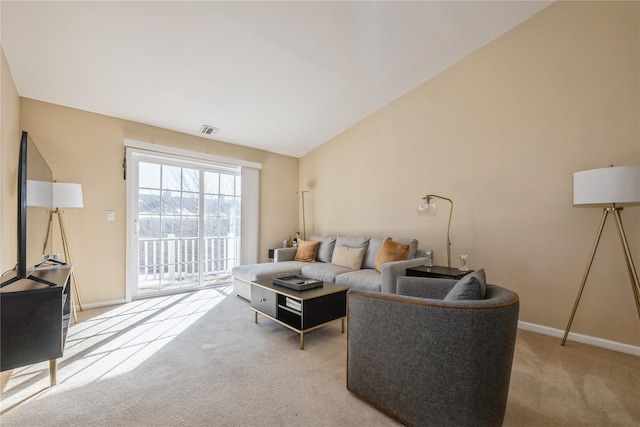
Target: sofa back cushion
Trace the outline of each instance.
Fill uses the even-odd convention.
[[[397,243],[406,244],[410,245],[409,246],[409,251],[407,257],[407,259],[411,259],[416,258],[417,254],[418,246],[418,242],[416,239],[408,238],[394,238],[393,241]]]
[[[333,251],[336,243],[336,237],[331,237],[311,236],[310,241],[320,242],[316,257],[317,261],[327,263],[331,263]]]
[[[363,268],[368,269],[375,269],[375,264],[377,255],[384,240],[383,238],[370,238],[363,264]]]
[[[302,240],[298,240],[298,247],[293,261],[311,262],[315,262],[318,249],[320,242],[315,242]]]
[[[370,238],[368,237],[363,237],[341,236],[336,237],[336,245],[339,245],[354,248],[364,248],[366,251]]]

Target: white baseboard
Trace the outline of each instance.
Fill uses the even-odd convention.
[[[612,341],[590,336],[570,332],[568,335],[568,340],[582,343],[637,356],[640,356],[640,347]],[[565,331],[545,326],[519,321],[518,324],[518,328],[525,330],[555,337],[562,339]]]
[[[95,303],[83,304],[82,303],[82,308],[87,310],[91,309],[104,307],[123,304],[126,303],[126,299],[120,299],[122,300],[103,301]]]

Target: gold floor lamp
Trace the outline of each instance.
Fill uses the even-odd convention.
[[[590,257],[561,345],[565,345],[576,311],[588,277],[606,220],[611,213],[615,218],[619,234],[623,247],[637,310],[640,319],[640,285],[624,231],[620,214],[623,208],[616,206],[616,203],[640,203],[640,166],[622,166],[581,171],[573,174],[573,205],[605,205],[602,218],[593,248]]]
[[[53,202],[54,210],[49,211],[48,227],[43,247],[43,254],[48,244],[53,217],[54,213],[58,218],[59,227],[65,262],[72,265],[71,275],[73,290],[77,300],[80,310],[82,310],[82,305],[76,277],[74,272],[73,265],[66,233],[64,228],[62,215],[64,211],[60,209],[71,208],[83,208],[83,201],[81,184],[54,182],[53,193]],[[76,304],[72,299],[72,310],[74,319],[77,323]]]
[[[305,199],[304,195],[310,191],[306,190],[304,191],[300,191],[299,194],[301,194],[302,210],[302,218],[303,232],[303,236],[302,240],[306,240],[306,229],[305,208]]]
[[[418,215],[423,216],[435,216],[438,210],[438,205],[435,199],[439,199],[448,201],[451,206],[449,213],[448,225],[447,230],[447,255],[448,263],[447,265],[450,269],[451,265],[451,259],[450,250],[451,246],[450,235],[450,231],[453,208],[453,201],[448,198],[436,195],[428,195],[420,199],[417,209]]]

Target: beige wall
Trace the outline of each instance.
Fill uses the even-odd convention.
[[[2,172],[0,176],[0,272],[4,272],[14,267],[17,259],[17,235],[16,231],[17,221],[17,173],[20,136],[19,119],[19,98],[4,52],[0,47],[1,58],[0,81],[1,85],[0,90],[0,168]]]
[[[182,134],[150,126],[28,99],[22,98],[20,105],[20,126],[27,130],[52,169],[56,180],[63,182],[74,182],[83,184],[84,208],[80,210],[66,210],[64,220],[83,304],[122,300],[125,296],[125,184],[122,167],[125,138],[254,162],[261,163],[260,240],[259,254],[262,261],[267,261],[267,249],[281,244],[282,240],[292,233],[297,222],[298,159]],[[106,221],[106,210],[115,210],[115,222]],[[54,242],[59,246],[59,234],[54,233]]]
[[[122,177],[123,138],[151,142],[262,163],[260,257],[264,262],[267,250],[295,231],[299,164],[301,188],[306,190],[307,235],[344,233],[418,237],[421,248],[435,250],[437,263],[446,263],[445,236],[447,205],[435,219],[415,216],[415,203],[427,193],[441,194],[455,200],[452,234],[454,265],[459,253],[468,253],[470,268],[486,267],[490,281],[518,291],[522,300],[520,320],[564,330],[582,278],[601,216],[600,209],[571,207],[572,172],[615,164],[640,164],[639,9],[637,2],[559,2],[304,157],[296,159],[189,136],[149,126],[26,99],[19,100],[3,54],[2,59],[2,209],[0,258],[4,272],[15,263],[15,175],[19,129],[27,129],[53,168],[56,180],[83,183],[86,209],[67,212],[67,228],[84,303],[118,300],[124,297],[125,184]],[[640,330],[618,237],[613,222],[609,219],[572,331],[639,346]],[[626,207],[622,214],[636,268],[640,262],[640,206]],[[117,211],[114,224],[105,219],[108,208]]]
[[[419,198],[428,193],[453,198],[455,205],[451,234],[453,264],[459,266],[458,253],[468,253],[470,268],[486,267],[489,281],[511,288],[521,296],[520,320],[564,330],[584,273],[602,213],[598,208],[572,208],[572,172],[614,165],[640,164],[639,2],[558,2],[301,159],[301,187],[309,189],[308,229],[317,234],[372,234],[380,236],[417,236],[423,249],[434,250],[437,264],[446,265],[445,235],[448,206],[444,201],[436,218],[418,217],[414,211]],[[633,345],[640,345],[640,326],[614,218],[609,219],[571,331]],[[634,260],[640,266],[640,206],[626,207],[622,215]]]

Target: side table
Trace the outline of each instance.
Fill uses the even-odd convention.
[[[440,266],[434,266],[430,267],[424,266],[419,266],[406,269],[406,276],[423,277],[443,278],[452,279],[459,279],[470,273],[475,270],[461,271],[456,268],[452,268]]]

